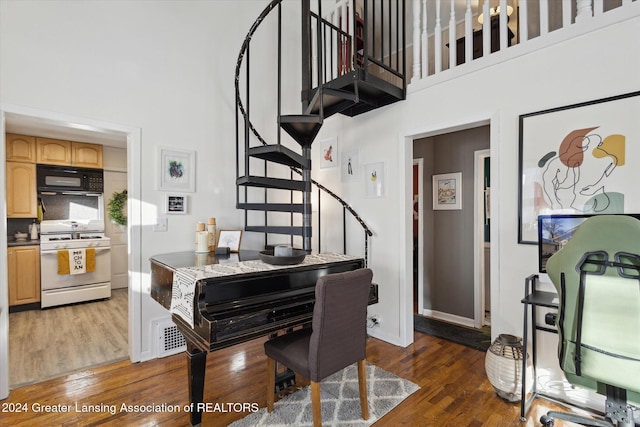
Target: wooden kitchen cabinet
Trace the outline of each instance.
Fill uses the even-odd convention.
[[[77,167],[96,168],[103,168],[103,148],[101,145],[77,142],[72,142],[72,164]]]
[[[7,214],[7,218],[37,218],[37,200],[36,177],[36,166],[34,163],[16,162],[8,161],[6,164],[6,192]]]
[[[8,282],[9,304],[11,306],[40,302],[40,250],[38,245],[30,245],[28,246],[7,247],[8,258],[7,262],[8,268]]]
[[[37,163],[43,164],[66,165],[71,165],[71,142],[69,141],[45,138],[36,138],[37,150]]]
[[[14,161],[34,163],[36,162],[36,146],[35,137],[15,134],[6,133],[6,161]]]
[[[90,168],[103,168],[103,149],[102,145],[45,138],[36,138],[37,148],[37,163]]]

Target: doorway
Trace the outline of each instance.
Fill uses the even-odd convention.
[[[69,134],[58,139],[77,140],[79,135],[92,135],[99,140],[89,142],[106,144],[105,140],[126,150],[126,169],[135,169],[141,157],[141,129],[29,108],[7,104],[3,104],[0,113],[0,139],[4,141],[4,133],[9,132],[25,134],[19,126],[26,126],[30,129],[49,130],[55,129]],[[140,233],[140,204],[136,203],[128,206],[129,225],[127,231],[130,250],[127,256],[129,265],[127,273],[129,288],[124,291],[128,313],[126,317],[127,329],[125,336],[127,347],[126,353],[132,362],[141,360],[140,343],[126,337],[135,337],[140,335],[141,326],[140,291],[141,286]],[[2,309],[0,315],[0,399],[6,398],[9,393],[9,309]],[[140,200],[141,174],[131,174],[127,179],[130,200]],[[0,237],[0,277],[7,277],[6,248],[7,242],[5,232]],[[7,289],[6,280],[1,280],[0,285],[0,307],[8,307]],[[0,183],[4,189],[5,145],[3,141],[0,151]],[[0,215],[0,220],[6,227],[7,221],[6,215],[3,211]]]
[[[490,282],[484,278],[490,270],[489,243],[484,241],[490,227],[484,216],[489,212],[485,207],[485,166],[484,159],[489,157],[489,126],[480,126],[413,140],[412,206],[412,249],[415,268],[413,281],[414,293],[418,292],[413,299],[414,313],[472,328],[479,329],[488,323],[485,313],[490,305],[484,297],[489,295]],[[432,179],[435,175],[460,173],[462,177],[458,193],[462,202],[459,209],[446,210],[434,209],[431,202],[433,190]],[[419,222],[414,218],[416,209]]]

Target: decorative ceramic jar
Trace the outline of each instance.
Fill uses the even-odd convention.
[[[487,350],[485,361],[485,369],[489,380],[498,395],[502,398],[510,402],[520,401],[521,397],[522,381],[522,367],[523,351],[522,338],[507,334],[500,334]]]

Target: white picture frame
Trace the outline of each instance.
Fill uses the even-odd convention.
[[[159,150],[159,189],[163,191],[195,192],[195,151],[172,149],[174,148],[161,147]]]
[[[365,185],[365,196],[368,198],[384,197],[385,193],[385,162],[368,163],[364,165]]]
[[[433,210],[462,210],[462,172],[455,172],[457,173],[437,174],[432,176],[432,180],[433,206]]]
[[[319,161],[320,168],[333,168],[338,166],[338,141],[336,136],[332,138],[323,140],[319,142],[320,150],[320,163]]]
[[[188,210],[188,196],[181,194],[175,194],[169,193],[165,195],[165,214],[186,214]]]
[[[216,247],[229,247],[230,252],[238,252],[240,248],[241,239],[242,235],[242,230],[220,230]]]

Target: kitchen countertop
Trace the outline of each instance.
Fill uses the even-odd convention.
[[[40,245],[40,240],[32,240],[28,239],[23,241],[16,241],[14,237],[8,237],[7,240],[7,245],[8,247],[21,246],[27,246]]]

